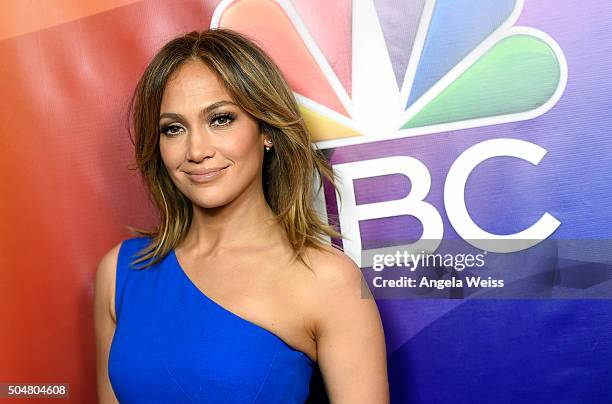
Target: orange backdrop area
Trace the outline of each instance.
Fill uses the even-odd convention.
[[[70,384],[72,402],[95,402],[95,346],[92,304],[95,267],[103,253],[130,234],[125,226],[151,226],[155,216],[133,164],[132,147],[126,128],[126,114],[129,97],[148,60],[163,43],[182,32],[206,28],[217,1],[176,1],[80,0],[47,0],[25,1],[3,1],[0,16],[0,119],[1,124],[0,173],[1,278],[0,287],[2,330],[0,334],[0,383],[23,382],[58,382]]]

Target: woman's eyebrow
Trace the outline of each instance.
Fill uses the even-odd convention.
[[[215,109],[224,105],[230,104],[237,106],[234,102],[226,100],[223,100],[212,103],[202,110],[202,114],[205,115],[209,113]],[[160,114],[159,119],[168,118],[176,120],[180,120],[184,118],[181,114],[167,112]]]

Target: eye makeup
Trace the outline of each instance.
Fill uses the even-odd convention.
[[[183,118],[180,114],[170,113],[162,113],[159,119],[170,118],[180,122],[171,122],[160,125],[159,133],[171,137],[181,134],[181,131],[187,131],[186,127],[182,124]],[[220,111],[222,112],[211,113],[207,120],[207,124],[212,128],[216,128],[221,129],[230,126],[237,118],[237,114],[230,111]],[[207,107],[204,112],[209,109]]]
[[[225,127],[230,125],[236,118],[236,114],[229,112],[220,112],[212,115],[209,120],[209,125],[212,127]]]

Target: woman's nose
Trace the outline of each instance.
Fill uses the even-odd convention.
[[[187,149],[187,159],[191,161],[198,162],[202,161],[205,157],[214,157],[215,149],[210,134],[200,128],[189,133]]]

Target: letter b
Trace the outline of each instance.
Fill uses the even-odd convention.
[[[384,158],[338,164],[333,167],[339,178],[337,184],[338,191],[342,196],[342,202],[339,208],[339,219],[342,233],[344,238],[343,242],[344,250],[360,267],[369,267],[373,265],[373,255],[378,254],[392,254],[400,248],[409,252],[435,251],[439,245],[443,236],[443,221],[435,207],[423,200],[429,192],[431,184],[431,176],[425,165],[417,159],[406,156],[393,156]],[[418,219],[423,224],[423,233],[419,241],[408,245],[395,246],[364,250],[362,263],[362,246],[359,228],[359,222],[363,220],[391,217],[409,215]],[[391,174],[403,174],[411,181],[412,187],[411,192],[403,199],[357,205],[354,190],[353,179],[367,178]]]

